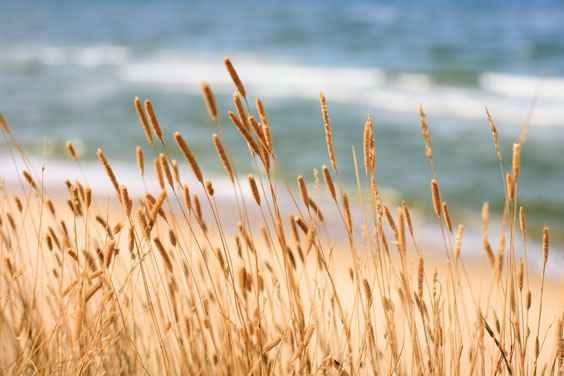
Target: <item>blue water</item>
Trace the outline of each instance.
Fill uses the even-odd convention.
[[[541,77],[545,76],[522,152],[522,168],[519,194],[533,236],[541,233],[544,223],[550,225],[554,240],[564,240],[564,3],[556,1],[536,2],[418,2],[400,1],[385,5],[338,1],[154,2],[112,1],[84,2],[55,0],[50,2],[0,1],[0,110],[30,154],[42,155],[44,134],[48,142],[47,158],[65,160],[64,142],[71,138],[84,161],[95,160],[95,149],[101,145],[110,160],[133,164],[135,145],[147,146],[132,105],[132,97],[151,98],[166,134],[180,129],[209,173],[221,177],[222,169],[215,154],[210,152],[212,125],[200,96],[200,80],[210,81],[222,113],[232,108],[231,95],[234,90],[221,61],[228,54],[236,66],[251,98],[261,96],[268,112],[278,159],[289,178],[301,173],[313,182],[312,169],[328,163],[318,98],[321,89],[327,97],[341,174],[349,191],[355,192],[351,145],[355,145],[360,159],[362,130],[368,112],[375,121],[377,180],[392,202],[397,194],[416,207],[431,211],[429,185],[431,170],[424,154],[424,142],[420,134],[418,108],[422,102],[427,113],[441,190],[456,220],[478,220],[482,203],[489,200],[494,214],[500,215],[504,198],[500,172],[484,110],[487,104],[499,129],[504,161],[510,166],[512,143],[517,139]],[[245,146],[224,115],[220,118],[242,171],[251,170]],[[7,164],[5,145],[0,145],[0,159]]]

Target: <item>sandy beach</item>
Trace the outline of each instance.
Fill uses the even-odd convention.
[[[242,233],[235,213],[221,215],[226,203],[211,210],[204,197],[200,208],[206,231],[199,227],[196,212],[187,213],[176,186],[167,196],[151,237],[161,239],[169,259],[163,258],[156,243],[144,238],[132,214],[128,217],[115,195],[95,195],[88,210],[79,193],[80,214],[68,202],[60,195],[51,201],[26,188],[27,196],[18,196],[25,203],[20,213],[13,198],[5,194],[2,200],[3,228],[7,229],[7,213],[13,213],[14,229],[12,235],[3,234],[3,241],[9,248],[3,248],[4,278],[23,297],[33,293],[37,300],[24,316],[15,294],[7,298],[3,322],[21,322],[39,326],[49,346],[75,337],[77,311],[67,299],[86,294],[91,318],[111,320],[110,327],[136,336],[133,342],[122,346],[135,346],[138,351],[156,351],[155,334],[142,328],[156,324],[174,366],[181,347],[179,340],[197,325],[182,306],[187,303],[206,327],[223,327],[226,315],[251,317],[251,311],[235,313],[229,294],[249,303],[256,291],[245,284],[261,284],[262,320],[269,322],[262,337],[263,345],[280,333],[289,344],[294,343],[292,331],[307,330],[309,323],[316,322],[310,357],[323,368],[322,348],[330,352],[334,370],[365,373],[363,365],[335,367],[335,361],[342,363],[349,339],[355,355],[366,352],[370,327],[376,351],[369,357],[378,365],[395,363],[389,335],[393,331],[397,345],[403,349],[401,364],[408,366],[415,355],[413,341],[420,341],[423,349],[428,331],[420,321],[413,332],[411,320],[415,320],[402,292],[402,284],[409,283],[416,302],[420,252],[424,263],[423,302],[431,307],[436,296],[441,296],[439,313],[446,333],[452,332],[442,343],[445,360],[454,346],[460,346],[459,369],[470,370],[481,362],[484,369],[492,371],[500,367],[499,346],[493,338],[515,333],[497,316],[509,310],[509,298],[495,283],[508,277],[506,265],[498,275],[484,254],[480,259],[462,254],[454,267],[452,249],[441,256],[440,243],[419,238],[415,231],[416,244],[408,237],[404,258],[392,234],[387,247],[354,242],[354,253],[344,237],[334,234],[338,241],[330,242],[326,225],[318,221],[319,237],[305,254],[307,232],[286,222],[283,232],[289,250],[286,254],[273,239],[277,229],[264,225],[264,211],[249,208],[255,204],[251,194],[244,197],[249,217]],[[540,347],[539,364],[550,363],[554,356],[552,332],[562,314],[563,292],[561,281],[551,277],[542,282],[542,276],[530,271],[517,295],[521,324],[527,323],[529,353],[534,345],[541,292],[543,286],[542,318],[539,329]],[[76,355],[58,353],[57,358],[70,367],[61,369],[71,372],[74,357],[96,349],[87,365],[103,367],[103,347],[92,331],[97,325],[86,319],[83,342],[76,349]],[[26,346],[30,338],[4,331],[3,342]],[[144,361],[143,367],[153,374],[162,359],[158,353]],[[18,357],[17,346],[3,353],[1,365],[12,364]],[[465,349],[474,347],[479,338],[488,357],[478,358]],[[156,323],[151,317],[148,298],[144,291],[145,280],[156,308]],[[215,340],[201,338],[191,345],[197,348],[212,346]],[[208,370],[221,369],[220,363],[208,365],[194,363],[189,366]],[[116,299],[103,315],[98,307],[112,297]],[[135,229],[135,248],[131,249],[128,233],[130,226]],[[294,357],[289,349],[283,349],[276,356],[290,360]],[[98,275],[79,286],[80,275]],[[112,246],[113,257],[107,265],[107,244]],[[527,290],[532,294],[530,309],[526,309]],[[67,308],[60,313],[54,306],[63,303]],[[291,272],[284,266],[286,257],[290,258]],[[296,303],[303,318],[294,317]],[[489,336],[484,321],[493,329],[493,337]],[[444,360],[445,371],[456,366]],[[287,218],[289,211],[281,208],[281,218]],[[221,216],[220,226],[213,220],[214,214]],[[305,209],[304,219],[315,219]],[[371,298],[367,297],[366,282],[371,288]],[[143,259],[144,271],[140,271],[139,256]],[[532,361],[523,370],[531,373]],[[256,368],[256,363],[238,366]],[[232,346],[244,345],[233,339]],[[477,312],[483,312],[483,318],[476,317]],[[336,218],[328,220],[335,227]],[[132,197],[133,202],[146,199]],[[179,314],[191,323],[184,323]]]

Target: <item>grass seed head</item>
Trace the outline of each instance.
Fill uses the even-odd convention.
[[[155,135],[161,142],[162,144],[163,140],[163,135],[157,118],[152,105],[151,101],[147,99],[144,103],[146,112],[149,118],[150,123],[153,129]]]
[[[234,84],[240,95],[244,98],[246,98],[246,92],[244,87],[233,65],[228,57],[224,57],[224,63],[227,70]]]
[[[153,135],[152,134],[150,128],[149,123],[147,119],[141,103],[138,97],[135,97],[134,102],[135,107],[141,124],[144,132],[149,143],[149,144],[154,145]]]
[[[201,84],[202,91],[203,97],[209,114],[216,122],[218,118],[218,113],[215,101],[214,96],[207,82],[203,81]]]

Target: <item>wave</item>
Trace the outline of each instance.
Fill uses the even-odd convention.
[[[248,91],[262,97],[272,97],[288,99],[318,99],[320,90],[324,92],[329,100],[346,104],[364,104],[377,110],[407,113],[416,113],[420,103],[432,114],[466,119],[485,120],[484,106],[487,106],[497,122],[520,125],[525,119],[539,80],[531,77],[488,73],[480,75],[477,86],[471,87],[436,85],[432,75],[411,73],[388,75],[381,69],[303,65],[290,62],[281,62],[260,56],[244,56],[232,59]],[[124,66],[119,69],[118,77],[127,82],[151,84],[169,90],[199,95],[201,80],[207,80],[218,95],[230,95],[234,90],[231,80],[224,68],[220,56],[205,56],[175,58],[168,55],[167,59],[158,59]],[[564,97],[564,78],[546,78],[533,114],[532,124],[542,126],[564,126],[564,107],[561,102]]]
[[[234,52],[230,55],[248,91],[258,96],[291,99],[319,100],[319,90],[324,92],[329,100],[346,104],[361,104],[377,111],[411,114],[416,113],[420,103],[436,116],[441,116],[483,121],[485,117],[484,105],[488,107],[497,123],[519,125],[525,120],[531,101],[542,79],[536,77],[489,72],[482,73],[474,86],[437,85],[433,74],[406,72],[388,74],[384,69],[300,64],[287,58],[267,56],[255,53]],[[55,46],[36,48],[29,46],[4,48],[5,53],[0,56],[0,64],[20,64],[35,62],[51,66],[75,64],[85,68],[92,68],[104,65],[113,66],[113,70],[103,74],[116,74],[118,81],[132,84],[150,84],[152,89],[200,95],[200,81],[207,80],[216,94],[231,95],[234,89],[230,78],[222,65],[222,55],[216,53],[163,48],[150,52],[141,52],[127,47],[111,45],[100,45],[88,47],[65,47]],[[546,77],[543,81],[531,122],[532,126],[564,126],[564,78]]]
[[[262,93],[269,92],[271,96],[284,97],[305,97],[318,96],[320,89],[364,90],[381,85],[385,82],[385,74],[379,69],[342,68],[323,66],[310,66],[295,64],[290,62],[284,63],[259,57],[254,58],[246,56],[234,60],[238,72],[247,87],[255,89]],[[207,80],[219,93],[232,93],[232,82],[222,63],[221,56],[210,59],[199,57],[163,61],[162,57],[148,62],[130,65],[122,68],[119,77],[124,80],[134,82],[144,82],[169,85],[197,91],[202,80]]]

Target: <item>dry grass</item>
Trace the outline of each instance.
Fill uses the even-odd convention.
[[[323,164],[322,173],[334,209],[320,201],[319,173],[315,171],[313,184],[298,176],[298,191],[292,191],[278,165],[265,109],[258,98],[255,118],[244,87],[231,62],[226,57],[225,64],[235,84],[235,111],[228,114],[248,145],[256,171],[241,182],[228,146],[237,140],[225,140],[210,86],[202,83],[206,106],[219,131],[212,141],[232,185],[238,223],[233,225],[215,198],[212,181],[206,180],[194,154],[178,131],[173,136],[195,177],[190,188],[183,182],[168,149],[175,146],[161,130],[150,101],[133,101],[154,156],[154,167],[162,190],[134,198],[118,180],[100,148],[97,154],[117,194],[108,201],[80,182],[66,182],[69,192],[67,203],[51,200],[42,185],[42,172],[36,175],[2,116],[0,122],[9,152],[23,165],[20,196],[15,196],[2,186],[0,225],[1,268],[0,301],[0,374],[256,374],[555,374],[563,371],[562,305],[556,301],[557,289],[545,282],[544,267],[540,281],[529,269],[527,258],[516,260],[515,247],[526,247],[525,236],[517,235],[517,212],[521,233],[525,227],[524,210],[517,205],[521,144],[514,145],[512,165],[506,178],[494,123],[488,114],[506,192],[505,212],[496,255],[489,244],[487,203],[483,209],[483,261],[479,268],[464,261],[462,224],[454,234],[446,203],[442,201],[431,148],[430,132],[422,107],[420,111],[425,150],[433,171],[429,195],[438,218],[437,229],[444,252],[442,258],[422,253],[407,205],[403,202],[395,217],[380,197],[375,179],[374,133],[370,116],[364,127],[364,172],[357,171],[360,200],[353,205],[340,183],[325,96],[320,97],[331,170]],[[332,244],[321,209],[340,219],[346,242]],[[141,148],[137,148],[137,162],[142,180],[146,173]],[[544,228],[543,267],[547,264],[549,229]],[[282,195],[291,197],[292,205],[280,206],[279,200]],[[71,158],[80,163],[70,142],[66,144]]]

